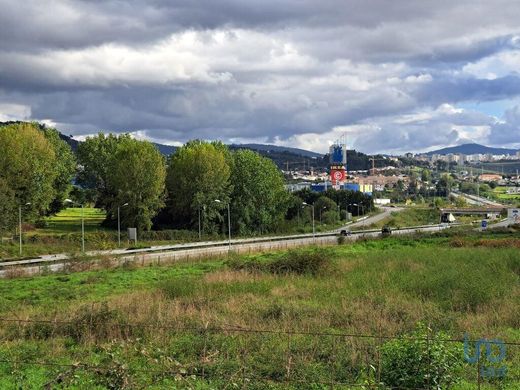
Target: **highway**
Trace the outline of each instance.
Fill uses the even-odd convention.
[[[456,191],[452,191],[452,194],[456,197],[461,197],[465,199],[469,204],[476,205],[504,207],[507,207],[502,204],[482,197],[480,197],[475,195],[471,195],[463,193]]]
[[[228,241],[214,241],[153,247],[144,249],[130,250],[96,251],[86,253],[91,259],[82,262],[88,269],[95,268],[102,264],[106,264],[107,260],[114,266],[133,263],[139,266],[154,264],[162,264],[185,260],[199,261],[208,258],[226,256],[230,250],[238,254],[275,250],[287,249],[312,245],[330,245],[337,242],[338,236],[337,232],[327,233],[288,236],[268,237],[249,239],[236,239],[231,241],[231,248]],[[25,275],[39,274],[43,272],[54,272],[63,270],[67,268],[73,270],[75,265],[81,264],[81,260],[77,261],[64,254],[29,259],[4,262],[0,263],[0,277],[6,276],[13,268],[21,271]],[[451,227],[446,224],[420,226],[397,229],[392,232],[393,235],[408,234],[419,232],[434,232]],[[382,234],[379,229],[353,232],[350,236],[344,238],[352,241],[366,237],[378,237]]]
[[[343,226],[335,231],[347,230],[352,228],[368,226],[372,224],[376,223],[386,218],[390,217],[392,212],[399,212],[405,209],[401,207],[388,207],[380,206],[381,209],[383,209],[383,212],[366,218],[357,222]]]

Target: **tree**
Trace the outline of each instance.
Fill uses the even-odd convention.
[[[168,191],[168,199],[167,203],[168,209],[174,220],[175,225],[180,227],[193,228],[198,225],[198,217],[200,212],[202,226],[205,232],[215,232],[218,226],[223,223],[227,205],[230,199],[231,188],[230,181],[229,151],[219,143],[209,143],[202,141],[194,140],[177,149],[175,153],[170,157],[167,170],[166,187]],[[217,198],[221,203],[214,202]]]
[[[442,174],[437,184],[437,191],[441,194],[442,194],[447,197],[449,193],[450,193],[454,183],[454,180],[452,176],[446,173]]]
[[[91,189],[95,189],[97,194],[96,199],[96,206],[103,208],[109,208],[109,202],[117,195],[110,186],[108,177],[112,159],[116,152],[119,143],[126,139],[131,139],[130,135],[126,134],[121,135],[97,133],[99,135],[92,137],[88,137],[83,143],[79,144],[77,154],[80,167],[78,174],[78,184],[84,188]]]
[[[17,206],[31,203],[25,209],[25,215],[33,218],[47,213],[55,195],[54,184],[57,177],[56,162],[56,154],[52,145],[45,137],[43,133],[33,124],[27,123],[17,123],[0,128],[0,177],[3,181],[3,186],[9,188],[7,196],[11,198],[10,204],[16,208],[4,211],[9,214],[16,213]]]
[[[152,219],[164,204],[166,168],[164,158],[154,145],[149,142],[132,139],[128,137],[121,137],[118,142],[115,152],[109,162],[106,179],[107,186],[115,195],[106,203],[110,215],[116,216],[117,208],[127,203],[126,207],[120,208],[122,226],[134,226],[141,230],[149,230],[152,225]]]
[[[8,185],[7,181],[1,177],[0,178],[0,233],[6,231],[10,230],[16,223],[16,208],[17,206],[15,200],[14,192]]]
[[[289,206],[289,195],[284,187],[284,180],[280,171],[271,160],[261,156],[257,153],[249,150],[238,150],[232,154],[233,160],[230,179],[233,184],[233,190],[231,197],[233,227],[241,234],[272,231],[277,223],[283,220]]]
[[[64,200],[68,197],[72,187],[71,182],[75,172],[76,164],[76,160],[69,145],[59,137],[59,132],[55,129],[43,127],[43,132],[45,137],[49,142],[51,144],[56,156],[54,167],[56,174],[53,186],[55,194],[54,193],[54,198],[49,208],[48,213],[53,214],[58,212],[64,208]]]
[[[431,171],[427,169],[423,169],[421,173],[421,181],[424,182],[430,182],[431,180],[432,174],[431,176]]]
[[[315,213],[315,217],[321,222],[323,222],[323,216],[324,216],[326,212],[330,212],[332,211],[338,214],[337,205],[333,200],[326,196],[320,196],[316,201],[314,204]]]

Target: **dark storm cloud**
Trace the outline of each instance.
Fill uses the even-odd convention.
[[[354,130],[360,126],[373,129],[356,138],[356,146],[371,151],[414,149],[470,138],[498,143],[514,140],[518,121],[514,110],[505,114],[506,119],[495,125],[496,118],[473,112],[446,113],[443,107],[461,102],[477,102],[512,99],[520,95],[520,80],[515,63],[520,47],[520,31],[517,20],[520,7],[516,1],[499,0],[495,2],[431,0],[418,2],[377,0],[287,0],[283,2],[271,0],[174,1],[160,0],[78,0],[28,1],[0,0],[0,119],[9,118],[49,120],[67,133],[83,135],[99,131],[137,131],[152,139],[179,143],[195,137],[229,140],[260,140],[297,144],[306,140],[305,146],[324,151],[327,147],[326,140],[336,136],[335,129]],[[427,119],[416,121],[408,118],[427,113]]]

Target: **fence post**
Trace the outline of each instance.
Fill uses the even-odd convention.
[[[478,390],[482,389],[481,388],[481,383],[480,366],[480,350],[477,350],[478,354],[477,359],[477,386]]]
[[[286,382],[289,383],[291,372],[292,359],[291,348],[291,339],[290,341],[291,336],[290,332],[287,332],[287,356],[286,375]]]
[[[204,335],[203,333],[204,341],[203,351],[202,362],[202,372],[201,372],[203,380],[205,379],[205,366],[206,362],[207,346],[207,325],[209,324],[205,324],[204,327]]]
[[[431,390],[431,384],[430,379],[432,370],[431,369],[431,364],[430,345],[430,324],[428,324],[427,333],[427,348],[428,364],[427,383],[427,389],[430,390]]]

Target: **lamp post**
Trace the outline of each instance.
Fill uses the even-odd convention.
[[[128,206],[128,203],[126,203],[118,207],[117,209],[118,227],[118,247],[122,246],[121,245],[121,235],[120,218],[120,207],[124,207]]]
[[[310,205],[305,202],[303,202],[302,205],[305,206],[310,206],[312,209],[312,222],[313,234],[313,238],[315,238],[315,219],[314,204],[312,205]]]
[[[23,252],[22,247],[22,205],[20,205],[19,208],[19,251],[21,257]],[[28,202],[23,206],[25,206],[32,205],[30,204],[32,203]]]
[[[227,205],[228,217],[228,234],[229,250],[231,250],[231,233],[230,216],[230,204],[228,201]],[[222,203],[219,199],[215,199],[215,202],[220,203]]]
[[[81,220],[82,240],[82,251],[84,254],[85,250],[85,241],[84,236],[85,238],[84,225],[84,209],[83,204],[80,204],[71,200],[72,199],[65,199],[64,203],[69,203],[81,206]]]
[[[327,208],[326,206],[322,206],[324,207],[320,208],[320,226],[322,223],[322,210],[328,209]]]

